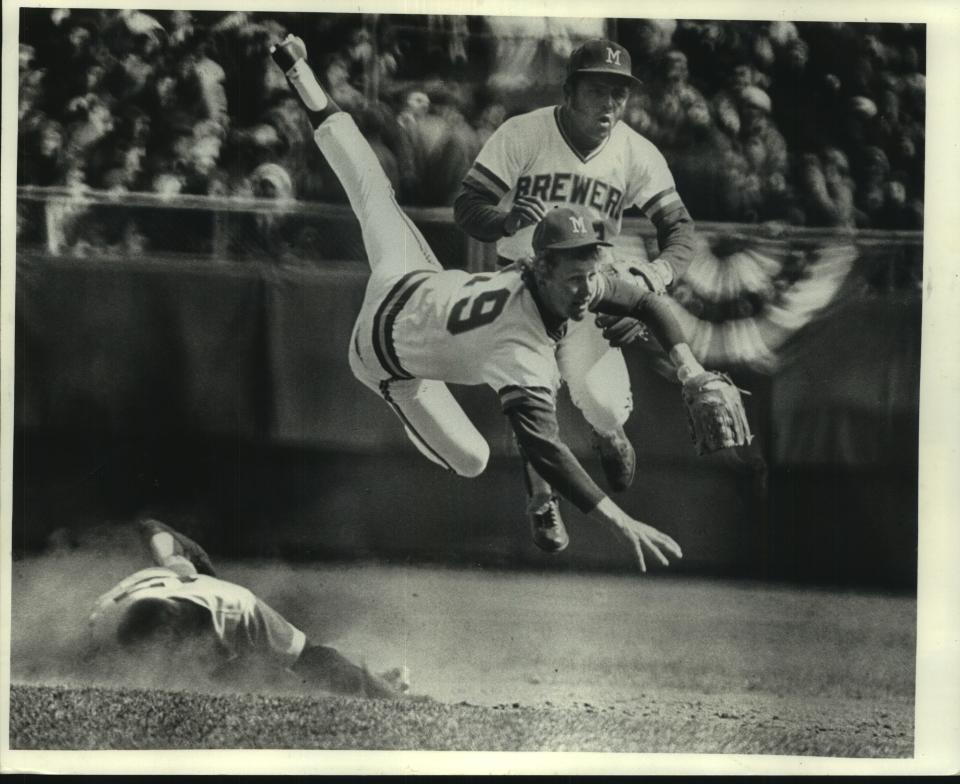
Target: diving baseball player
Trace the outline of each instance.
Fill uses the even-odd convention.
[[[621,122],[630,90],[640,82],[632,76],[630,53],[612,40],[592,39],[575,50],[569,57],[563,103],[510,118],[491,135],[467,174],[454,205],[455,220],[465,232],[482,241],[495,242],[502,266],[529,257],[535,225],[554,207],[576,205],[587,211],[603,239],[620,234],[623,210],[635,206],[655,224],[661,253],[644,272],[665,290],[690,262],[694,249],[694,225],[680,197],[664,157],[652,143]],[[591,319],[573,323],[558,344],[557,360],[572,400],[590,424],[607,481],[613,490],[624,490],[634,480],[636,456],[623,428],[633,406],[629,378],[620,348],[613,348]],[[527,468],[528,514],[559,514],[552,489]],[[629,326],[620,323],[614,331],[622,336]]]
[[[138,524],[155,564],[127,577],[97,600],[88,622],[89,654],[159,652],[173,658],[184,654],[215,671],[246,663],[265,663],[291,671],[308,683],[336,693],[372,697],[397,697],[410,686],[406,669],[401,667],[379,676],[351,663],[332,647],[308,644],[305,634],[246,588],[216,577],[208,555],[198,544],[157,520],[147,519]]]
[[[539,224],[532,239],[537,255],[530,268],[515,265],[490,275],[443,269],[415,226],[402,211],[374,153],[350,117],[325,94],[307,61],[303,41],[290,35],[272,51],[316,129],[314,139],[343,186],[360,225],[371,273],[349,346],[348,359],[355,377],[390,404],[414,444],[428,459],[462,476],[475,477],[486,468],[490,447],[454,399],[444,382],[472,385],[487,384],[496,391],[523,452],[538,474],[584,512],[620,531],[632,545],[641,567],[645,569],[644,547],[666,566],[664,551],[680,558],[680,548],[668,535],[630,517],[602,492],[559,438],[555,404],[559,378],[555,350],[570,321],[582,321],[591,309],[616,316],[643,317],[668,352],[682,382],[710,377],[712,387],[729,383],[703,370],[687,346],[666,301],[625,273],[600,269],[600,249],[608,244],[598,237],[587,212],[578,206],[553,210]],[[560,520],[548,515],[536,518],[533,539],[543,549],[556,552],[566,547],[569,538]],[[726,422],[741,426],[742,404],[739,411],[722,407]]]

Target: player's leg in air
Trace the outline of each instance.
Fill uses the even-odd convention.
[[[571,324],[568,333],[558,346],[557,357],[562,376],[567,383],[571,399],[584,416],[593,431],[593,444],[599,455],[606,480],[613,491],[624,491],[632,482],[635,474],[636,458],[634,449],[622,428],[634,407],[629,376],[621,351],[610,346],[591,319]]]
[[[425,272],[440,272],[443,268],[417,228],[399,206],[392,188],[374,152],[351,118],[326,94],[306,60],[307,52],[302,40],[290,35],[271,51],[316,128],[314,139],[341,183],[361,227],[363,242],[372,272],[351,340],[349,358],[355,377],[389,403],[416,448],[431,461],[462,476],[473,477],[484,471],[489,457],[489,446],[446,387],[441,381],[385,376],[382,344],[390,334],[390,311],[401,306],[405,296]]]
[[[611,489],[621,491],[629,487],[634,478],[636,459],[634,450],[622,427],[632,410],[632,396],[629,376],[621,352],[610,347],[599,330],[589,319],[582,322],[570,322],[568,333],[558,346],[557,361],[573,402],[580,409],[592,430],[594,447],[599,454],[604,473]],[[521,450],[525,488],[527,493],[527,514],[534,543],[544,552],[557,553],[564,549],[570,541],[560,514],[559,498],[548,482],[540,477],[524,457]]]

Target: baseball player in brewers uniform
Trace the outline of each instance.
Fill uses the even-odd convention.
[[[144,647],[176,657],[178,653],[188,654],[214,670],[242,663],[265,662],[294,672],[308,682],[336,692],[377,697],[396,696],[410,686],[406,668],[398,668],[378,677],[351,663],[332,647],[309,645],[304,633],[246,588],[215,576],[210,559],[199,545],[163,523],[151,519],[140,522],[140,531],[156,564],[133,573],[97,599],[88,621],[90,652],[141,651]]]
[[[570,54],[564,104],[539,109],[508,119],[489,139],[469,171],[455,202],[455,220],[468,234],[483,241],[496,241],[501,265],[529,257],[535,224],[553,207],[577,205],[589,213],[602,239],[619,235],[624,210],[635,206],[656,225],[661,252],[648,273],[657,275],[664,287],[671,284],[677,271],[685,269],[694,250],[693,223],[682,202],[664,157],[652,143],[621,122],[629,91],[638,81],[632,76],[630,55],[620,44],[595,38]],[[623,490],[633,481],[636,455],[622,428],[633,407],[628,373],[619,349],[611,347],[591,319],[572,325],[558,345],[557,360],[572,399],[591,426],[607,480],[613,490]],[[552,492],[530,476],[537,489],[531,500],[532,512],[546,505]]]
[[[570,322],[582,321],[591,309],[616,316],[642,317],[669,352],[680,378],[701,372],[665,299],[610,269],[600,269],[600,248],[609,245],[598,237],[587,210],[577,205],[554,210],[538,225],[532,242],[538,256],[530,268],[514,265],[492,274],[471,274],[461,270],[443,270],[425,240],[399,206],[376,157],[352,119],[325,94],[308,63],[302,40],[290,36],[272,51],[316,129],[314,139],[343,186],[360,225],[371,273],[349,348],[349,361],[356,378],[390,404],[416,447],[431,460],[463,476],[473,477],[485,470],[490,447],[453,398],[445,383],[486,384],[495,389],[523,452],[539,474],[582,511],[619,530],[632,545],[643,569],[645,547],[666,566],[664,551],[680,557],[679,547],[669,536],[628,516],[596,485],[559,437],[556,415],[556,394],[559,382],[556,349]],[[534,540],[544,550],[561,551],[569,541],[561,522],[548,515],[535,520]]]

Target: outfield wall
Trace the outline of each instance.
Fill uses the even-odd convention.
[[[23,252],[18,260],[16,338],[15,549],[38,549],[56,529],[76,530],[94,521],[121,521],[149,509],[170,517],[222,554],[314,557],[385,557],[537,565],[545,561],[528,540],[522,513],[522,489],[508,426],[490,389],[456,389],[457,396],[492,447],[491,465],[483,477],[471,481],[445,475],[414,452],[389,409],[351,377],[346,360],[348,337],[363,294],[364,266],[333,264],[326,268],[161,260],[75,259]],[[915,576],[920,299],[918,293],[873,292],[850,296],[832,316],[804,331],[792,347],[793,362],[773,376],[742,372],[736,380],[754,393],[745,401],[758,438],[752,450],[703,458],[693,456],[677,389],[656,375],[638,350],[627,352],[637,406],[627,428],[641,456],[637,485],[620,499],[627,510],[673,534],[685,547],[684,570],[776,578],[911,585]],[[619,568],[630,564],[619,542],[567,507],[574,546],[548,564],[553,568]],[[561,429],[593,475],[599,475],[583,421],[563,399]]]

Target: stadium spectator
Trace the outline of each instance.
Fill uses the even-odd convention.
[[[97,600],[90,617],[86,657],[127,657],[141,662],[141,666],[165,666],[169,672],[206,670],[212,677],[240,679],[252,673],[286,669],[306,685],[336,693],[371,698],[399,698],[410,687],[406,668],[398,668],[377,676],[345,659],[335,648],[310,644],[304,633],[245,587],[217,578],[209,555],[195,542],[157,520],[148,519],[139,523],[139,531],[155,565],[133,573]]]
[[[786,142],[771,120],[772,103],[768,95],[757,86],[743,88],[739,96],[739,112],[741,119],[740,146],[748,166],[749,176],[756,180],[757,204],[744,218],[751,221],[783,218],[788,196],[788,156]]]
[[[820,156],[813,154],[805,154],[801,161],[800,181],[802,186],[803,205],[805,209],[807,222],[816,225],[851,227],[855,223],[854,206],[855,183],[849,176],[849,169],[846,157],[841,151],[835,148],[829,148]]]
[[[414,156],[417,166],[417,189],[410,199],[410,203],[428,205],[451,205],[459,189],[462,179],[480,149],[478,133],[464,118],[464,99],[444,83],[435,83],[429,86],[429,111],[418,117],[411,134]]]
[[[667,20],[616,20],[618,34],[634,57],[636,73],[661,100],[630,100],[624,120],[661,145],[678,178],[705,162],[717,189],[709,194],[686,193],[703,204],[697,218],[728,220],[807,214],[805,220],[816,224],[834,211],[811,207],[808,184],[802,183],[803,157],[834,147],[848,158],[857,199],[857,224],[893,219],[917,225],[922,211],[925,96],[923,27],[918,25]],[[282,37],[288,15],[262,12],[25,9],[20,26],[18,183],[63,186],[68,175],[91,186],[204,193],[238,190],[256,167],[274,161],[292,173],[301,199],[342,199],[311,146],[309,132],[291,118],[287,86],[272,69],[262,67],[269,43]],[[326,70],[335,98],[373,135],[375,149],[404,202],[439,205],[450,201],[446,181],[472,147],[483,144],[504,117],[555,101],[556,68],[583,36],[601,34],[607,20],[509,17],[304,15],[333,56]],[[861,158],[866,147],[882,150],[899,185],[889,187],[861,180]],[[213,159],[223,172],[204,187],[202,174],[182,183],[186,168],[205,169]],[[123,153],[140,147],[140,173],[124,172]],[[744,114],[761,109],[767,128],[744,131]],[[759,88],[769,97],[770,110],[743,98],[746,88]],[[908,216],[893,206],[876,209],[878,186],[884,204],[897,205],[903,188]],[[182,153],[185,137],[193,137],[202,148],[196,156]],[[782,143],[792,163],[781,190]],[[212,121],[220,131],[196,134],[197,123]],[[725,178],[715,169],[727,157],[732,168]],[[766,171],[774,160],[777,177]]]
[[[66,171],[64,148],[64,131],[59,122],[38,114],[29,117],[29,130],[24,127],[27,122],[26,117],[21,121],[17,174],[18,184],[30,184],[42,186],[54,186],[63,184]]]
[[[505,107],[501,104],[495,102],[488,105],[481,111],[477,124],[477,129],[478,143],[482,147],[496,129],[500,127],[506,118],[506,112]]]
[[[493,100],[502,104],[510,115],[559,100],[556,86],[563,81],[565,64],[573,49],[587,39],[604,35],[604,20],[597,18],[562,19],[547,17],[492,17],[485,17],[486,26],[492,40],[491,68],[487,81],[487,87]]]
[[[649,119],[644,134],[661,147],[665,155],[679,154],[699,127],[707,125],[710,121],[707,99],[689,82],[689,73],[686,55],[677,50],[669,50],[662,56],[655,76],[646,90],[640,92],[640,100]]]

